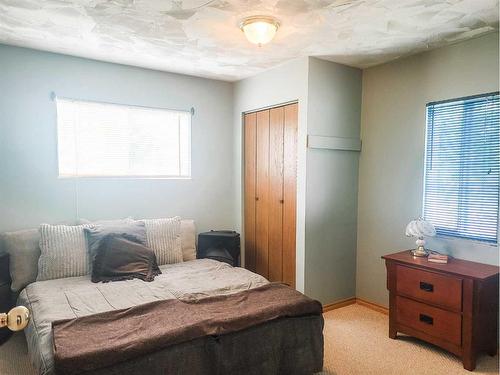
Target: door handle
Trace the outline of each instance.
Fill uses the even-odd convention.
[[[433,284],[428,283],[424,282],[420,282],[420,289],[427,292],[433,292]]]
[[[419,320],[424,323],[429,325],[433,325],[433,318],[430,316],[423,314],[419,314]]]
[[[281,199],[278,201],[282,204],[285,202],[283,201],[285,200]]]

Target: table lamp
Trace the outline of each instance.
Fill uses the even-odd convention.
[[[406,236],[413,237],[417,237],[416,244],[417,248],[411,251],[412,255],[419,257],[424,257],[428,256],[429,252],[425,248],[425,243],[424,236],[436,236],[436,231],[433,225],[429,222],[420,217],[416,220],[412,220],[406,227]]]

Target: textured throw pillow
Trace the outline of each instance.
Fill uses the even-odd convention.
[[[41,253],[38,263],[38,272],[37,281],[47,280],[68,277],[81,276],[89,273],[89,260],[84,231],[85,228],[91,227],[91,225],[78,225],[74,226],[41,224],[39,229],[40,233],[40,242],[39,244]]]
[[[1,236],[3,248],[9,255],[9,266],[12,283],[11,284],[11,290],[16,293],[20,291],[29,284],[36,281],[38,270],[38,263],[40,255],[39,240],[40,242],[40,234],[38,229],[30,229],[3,233]]]
[[[95,224],[91,227],[85,229],[86,236],[91,262],[92,263],[102,240],[109,235],[127,236],[128,239],[142,245],[147,245],[145,224],[140,221],[136,221],[129,219],[124,220],[111,221],[101,222],[104,224]]]
[[[147,246],[151,248],[155,254],[159,265],[178,263],[183,261],[183,256],[181,244],[181,233],[180,229],[181,225],[181,218],[177,216],[178,217],[155,219],[147,219],[141,220],[145,223],[147,238]]]
[[[125,280],[134,278],[138,278],[144,281],[153,281],[155,276],[162,273],[157,264],[155,253],[152,250],[136,242],[134,238],[127,235],[121,236],[113,234],[106,236],[101,240],[95,256],[92,268],[92,282],[101,282]],[[127,239],[131,237],[132,241]]]

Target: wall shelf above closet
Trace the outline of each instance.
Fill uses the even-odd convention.
[[[308,135],[307,142],[307,148],[320,149],[336,150],[351,151],[361,151],[361,140],[356,138],[333,137],[331,136],[322,136]]]

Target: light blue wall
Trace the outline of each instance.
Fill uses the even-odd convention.
[[[75,219],[77,202],[81,216],[90,219],[127,217],[162,217],[176,215],[196,219],[199,230],[232,228],[234,223],[233,194],[233,95],[231,83],[155,71],[8,46],[0,45],[0,167],[0,231],[37,226],[43,221],[51,223]],[[195,108],[196,112],[192,122],[192,180],[104,179],[79,180],[77,200],[74,180],[57,179],[55,103],[49,98],[52,90],[59,95],[72,98],[179,109]]]
[[[305,260],[305,290],[306,294],[326,304],[355,296],[356,268],[357,202],[358,186],[358,166],[359,152],[307,148],[307,162]],[[360,131],[362,70],[357,69],[311,57],[309,61],[307,135],[341,137],[360,139]]]

